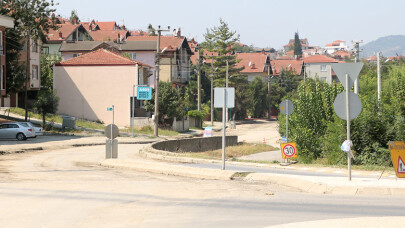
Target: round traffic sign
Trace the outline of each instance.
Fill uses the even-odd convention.
[[[357,117],[361,112],[362,108],[362,104],[361,100],[358,95],[350,91],[349,92],[349,119],[351,120]],[[338,116],[339,117],[344,120],[347,120],[346,107],[346,91],[342,92],[336,96],[334,103],[334,108],[335,112]]]
[[[289,114],[289,115],[293,113],[294,107],[293,102],[287,99],[285,100],[283,100],[280,104],[280,110],[282,114]],[[288,105],[288,109],[287,111],[287,107]]]
[[[291,144],[287,144],[283,146],[282,151],[285,156],[289,158],[294,156],[295,154],[296,156],[296,148]]]
[[[114,124],[109,124],[105,129],[105,133],[106,137],[110,139],[114,139],[118,136],[119,132],[119,131],[118,127]]]

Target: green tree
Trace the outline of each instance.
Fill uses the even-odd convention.
[[[232,31],[224,20],[220,19],[220,25],[207,30],[205,35],[204,33],[205,41],[200,45],[208,52],[216,53],[217,55],[212,56],[214,71],[208,66],[209,69],[205,72],[210,72],[209,74],[213,73],[215,86],[219,86],[224,87],[226,79],[226,62],[228,62],[229,87],[235,87],[235,97],[236,103],[234,111],[237,118],[245,118],[247,112],[245,103],[247,103],[246,98],[247,81],[246,77],[240,75],[240,71],[244,68],[236,68],[235,66],[238,61],[233,53],[235,52],[235,45],[240,39],[236,31]]]
[[[181,118],[184,116],[185,112],[184,107],[181,101],[179,92],[174,88],[170,82],[166,82],[160,81],[159,84],[159,124],[163,124],[165,119],[169,119],[171,124],[174,119],[174,117]],[[153,99],[145,102],[145,109],[150,112],[153,112],[155,103],[154,99],[155,95],[154,96],[155,92],[153,92],[152,98]]]
[[[298,32],[295,33],[294,42],[294,55],[299,56],[297,57],[302,57],[302,47],[301,42],[299,37]]]
[[[23,91],[23,85],[25,81],[25,65],[20,61],[20,57],[21,53],[20,52],[23,48],[22,42],[18,42],[21,38],[20,34],[14,29],[6,29],[6,35],[5,33],[6,41],[6,57],[7,55],[6,62],[6,82],[7,94],[14,94]]]
[[[77,14],[77,11],[76,10],[72,10],[71,13],[71,17],[70,15],[69,21],[73,24],[80,22],[80,20]]]
[[[157,36],[156,29],[151,25],[153,24],[149,24],[148,27],[148,32],[150,36]]]
[[[237,53],[251,53],[255,52],[253,45],[241,45],[238,43],[237,42],[234,46],[236,54]]]
[[[46,123],[46,115],[50,113],[55,113],[57,110],[59,99],[53,91],[49,89],[45,89],[40,91],[37,99],[35,103],[33,104],[34,110],[42,115],[43,124],[42,124],[45,129]]]
[[[43,53],[41,55],[41,63],[40,61],[41,67],[41,87],[44,88],[52,90],[53,88],[53,65],[60,62],[61,60],[61,56],[57,55],[47,55]]]
[[[249,108],[253,117],[258,118],[264,117],[267,109],[267,87],[266,85],[260,77],[256,77],[249,85],[249,95],[250,97]]]
[[[8,15],[15,19],[15,26],[14,28],[16,33],[20,38],[15,41],[25,41],[28,51],[31,47],[31,40],[37,41],[42,38],[44,38],[44,34],[48,32],[50,28],[56,29],[55,18],[50,16],[57,10],[52,8],[54,4],[53,0],[49,2],[46,0],[3,0],[3,3],[10,7],[2,7],[1,10],[2,14]],[[27,120],[28,114],[27,103],[27,86],[23,86],[24,88],[25,120]],[[24,82],[26,85],[29,78],[29,73],[26,66],[25,78]],[[27,59],[26,65],[30,64]],[[22,50],[14,49],[18,52]],[[29,55],[26,56],[29,58]]]

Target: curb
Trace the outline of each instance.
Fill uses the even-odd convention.
[[[153,162],[146,163],[134,161],[130,162],[112,159],[101,161],[100,165],[109,168],[113,168],[128,169],[138,171],[177,176],[196,178],[202,179],[219,180],[231,180],[233,175],[237,172],[232,171],[222,170],[216,170],[203,168],[183,167],[176,166],[168,164],[157,164]]]

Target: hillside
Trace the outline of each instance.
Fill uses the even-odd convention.
[[[372,56],[378,51],[382,52],[382,55],[386,57],[391,56],[401,55],[405,55],[405,35],[392,35],[390,36],[382,37],[374,41],[372,41],[366,44],[361,46],[361,49],[363,49],[363,53],[361,54],[363,57],[367,57]]]

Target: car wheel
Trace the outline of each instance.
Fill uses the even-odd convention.
[[[26,140],[26,138],[24,134],[22,133],[18,133],[16,136],[17,140],[19,141]]]

